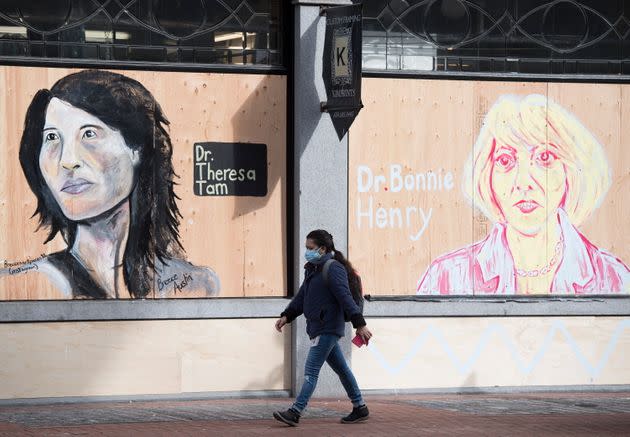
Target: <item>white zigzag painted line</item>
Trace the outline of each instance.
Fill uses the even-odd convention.
[[[507,347],[519,370],[522,374],[527,375],[533,371],[548,351],[554,337],[558,332],[562,334],[572,350],[580,364],[591,377],[597,377],[605,366],[618,344],[619,338],[626,328],[630,328],[630,319],[623,319],[616,327],[603,355],[595,366],[591,364],[561,320],[554,321],[543,341],[542,345],[531,361],[527,364],[520,356],[517,346],[502,325],[495,323],[488,326],[484,331],[472,354],[464,361],[459,359],[442,334],[440,330],[430,324],[415,341],[410,349],[399,363],[395,365],[391,365],[377,347],[373,340],[367,348],[384,369],[392,375],[396,375],[405,369],[421,350],[430,336],[436,339],[453,364],[462,376],[471,372],[482,353],[486,348],[492,336],[497,335]]]

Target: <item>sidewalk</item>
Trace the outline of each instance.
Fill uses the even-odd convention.
[[[0,436],[206,436],[219,435],[224,437],[239,436],[426,436],[615,436],[630,435],[630,393],[550,393],[518,394],[366,396],[372,416],[367,422],[353,425],[343,425],[339,423],[340,416],[349,413],[349,402],[326,399],[317,399],[312,401],[298,428],[291,428],[272,419],[272,411],[288,408],[291,401],[287,399],[251,399],[133,402],[115,402],[14,406],[0,406]]]

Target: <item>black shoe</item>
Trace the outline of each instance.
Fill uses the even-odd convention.
[[[300,417],[300,413],[291,408],[285,411],[278,411],[273,413],[274,418],[290,426],[294,427],[298,425]]]
[[[354,407],[351,413],[347,416],[341,419],[341,423],[348,424],[361,422],[367,420],[369,415],[369,411],[366,405],[363,405],[358,407]]]

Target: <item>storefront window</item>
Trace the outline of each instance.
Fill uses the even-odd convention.
[[[49,0],[32,2],[0,1],[0,56],[37,59],[78,60],[186,64],[228,64],[246,66],[282,66],[282,8],[279,0],[77,0]]]
[[[537,0],[364,0],[364,69],[368,70],[464,72],[493,72],[547,74],[628,74],[630,70],[628,58],[630,27],[630,16],[623,0],[600,1],[584,0],[541,1]]]

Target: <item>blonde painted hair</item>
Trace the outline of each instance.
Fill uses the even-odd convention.
[[[610,169],[602,146],[574,115],[543,95],[532,94],[527,96],[505,95],[500,97],[485,116],[483,125],[464,169],[463,190],[474,208],[478,209],[494,222],[502,221],[502,214],[493,194],[491,184],[491,174],[494,163],[493,157],[496,146],[523,143],[530,145],[546,145],[554,151],[563,165],[567,174],[566,189],[566,196],[563,207],[573,224],[577,226],[584,222],[600,204],[611,184]]]

